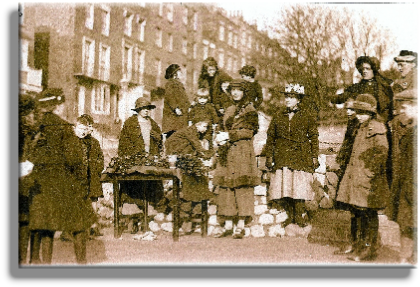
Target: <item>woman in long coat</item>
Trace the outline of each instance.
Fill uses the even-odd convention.
[[[304,87],[290,84],[286,87],[285,98],[287,107],[274,116],[268,128],[266,144],[262,154],[266,156],[266,164],[268,169],[275,171],[272,177],[269,189],[269,200],[280,200],[287,212],[289,217],[288,223],[295,223],[302,227],[308,225],[308,216],[304,201],[309,201],[314,199],[314,192],[312,188],[313,176],[313,172],[318,166],[318,125],[315,117],[305,109],[301,109],[299,105],[304,95]]]
[[[29,229],[41,237],[42,242],[38,241],[39,237],[35,236],[31,253],[31,262],[36,263],[39,259],[39,244],[42,244],[42,264],[51,264],[54,233],[58,230],[66,230],[72,232],[74,236],[74,245],[77,263],[86,263],[86,230],[95,222],[96,218],[86,192],[86,188],[76,175],[76,171],[83,167],[83,154],[77,143],[79,140],[74,133],[72,125],[61,118],[53,112],[56,106],[61,105],[64,101],[64,95],[46,89],[37,99],[37,104],[41,117],[37,124],[39,129],[35,139],[30,161],[34,163],[32,175],[36,183],[32,197],[32,203],[30,207]]]
[[[120,134],[118,150],[118,156],[121,157],[131,156],[139,154],[159,155],[163,150],[161,131],[158,125],[149,115],[151,109],[156,107],[144,98],[138,98],[134,109],[138,114],[133,115],[125,121]],[[125,181],[120,184],[121,188],[121,192],[127,195],[134,202],[139,205],[143,204],[142,200],[146,199],[148,201],[153,205],[157,203],[163,196],[163,184],[159,181]]]
[[[179,65],[175,64],[171,64],[166,70],[165,77],[168,80],[165,85],[165,94],[164,99],[163,118],[162,129],[167,138],[173,133],[178,130],[184,127],[188,126],[188,110],[190,106],[190,103],[184,86],[180,80],[181,76],[181,69]]]
[[[224,132],[220,133],[216,138],[221,145],[218,150],[219,159],[214,176],[214,185],[219,186],[219,192],[217,197],[218,215],[226,217],[223,233],[216,237],[222,237],[233,234],[233,238],[239,239],[243,237],[244,233],[245,218],[254,215],[254,187],[260,183],[256,159],[253,144],[253,138],[258,130],[258,115],[250,99],[246,93],[246,83],[240,80],[238,81],[232,81],[229,87],[229,91],[235,104],[227,109],[223,119],[224,125]],[[237,217],[238,219],[236,230],[232,232],[233,224],[232,217]]]
[[[376,111],[377,104],[375,99],[372,95],[366,94],[362,94],[357,97],[353,104],[353,108],[360,123],[360,127],[356,135],[353,146],[350,159],[339,187],[336,200],[343,203],[348,204],[354,208],[353,212],[356,219],[358,237],[350,254],[349,259],[358,261],[375,259],[377,244],[379,223],[378,210],[384,209],[389,199],[389,191],[386,174],[386,165],[388,150],[388,144],[386,134],[386,128],[384,124],[376,119]]]

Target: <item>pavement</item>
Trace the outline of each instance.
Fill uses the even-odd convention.
[[[292,266],[297,264],[311,266],[346,265],[350,266],[363,264],[376,265],[391,265],[398,264],[396,251],[385,246],[379,250],[379,254],[375,261],[360,263],[351,261],[342,255],[332,255],[338,247],[325,244],[307,242],[306,238],[288,237],[272,237],[256,238],[251,237],[240,239],[204,237],[197,233],[185,236],[181,236],[179,242],[174,242],[170,233],[165,232],[158,234],[156,240],[152,241],[135,240],[133,235],[129,233],[123,233],[120,239],[113,239],[113,228],[104,228],[104,235],[88,241],[87,246],[87,256],[88,266],[168,266],[172,265],[183,266],[242,265],[240,266],[255,265],[279,266],[283,265]],[[52,265],[63,266],[74,265],[76,261],[72,242],[62,242],[57,232],[54,245]]]

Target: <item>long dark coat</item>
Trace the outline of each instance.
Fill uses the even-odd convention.
[[[348,120],[346,132],[341,146],[336,158],[336,161],[340,167],[339,178],[340,181],[342,177],[344,175],[345,169],[348,164],[350,160],[351,153],[353,146],[356,134],[360,124],[358,120],[355,116],[353,116]]]
[[[144,141],[137,115],[134,115],[126,120],[121,131],[120,136],[118,150],[118,157],[131,156],[139,153],[142,154],[146,154]],[[157,203],[163,196],[163,184],[158,181],[125,181],[120,184],[121,191],[133,199],[143,199],[145,198],[152,203]],[[155,121],[150,118],[152,128],[150,132],[150,146],[149,155],[157,155],[162,152],[163,148],[161,134],[161,130]]]
[[[313,173],[314,168],[313,158],[318,158],[319,147],[318,134],[318,125],[315,117],[303,110],[298,110],[289,122],[288,110],[284,108],[277,114],[273,118],[270,123],[267,133],[267,141],[262,153],[264,156],[273,158],[274,164],[274,170],[280,169],[286,167],[294,170],[298,170]]]
[[[232,80],[232,77],[231,77],[225,72],[219,68],[215,74],[214,77],[210,77],[201,75],[200,76],[198,80],[198,87],[201,88],[208,88],[210,93],[210,103],[214,103],[215,96],[220,92],[222,82],[228,80]]]
[[[253,82],[249,82],[247,83],[248,91],[249,96],[254,105],[255,109],[259,109],[263,101],[263,95],[262,88],[258,81],[256,80]]]
[[[212,153],[203,149],[199,139],[199,135],[195,126],[190,126],[176,132],[165,142],[167,154],[186,155],[188,154],[195,155],[202,158],[207,159],[212,155]],[[182,196],[184,200],[196,202],[209,199],[214,195],[209,190],[208,178],[204,176],[198,177],[184,174],[182,177]]]
[[[90,198],[95,198],[103,196],[102,185],[100,181],[101,174],[104,168],[104,158],[103,153],[100,146],[99,141],[90,135],[89,135],[82,139],[79,139],[79,143],[80,147],[83,151],[83,166],[75,172],[81,180],[86,182],[87,193]]]
[[[258,185],[260,181],[255,154],[253,144],[253,137],[258,131],[258,114],[253,106],[250,102],[244,109],[237,110],[237,106],[232,106],[228,108],[224,117],[224,131],[229,132],[229,142],[223,146],[219,147],[218,153],[219,157],[214,177],[214,184],[222,187],[233,188],[237,188],[242,186],[246,186],[250,187]]]
[[[364,208],[381,209],[385,208],[389,199],[389,189],[386,174],[386,164],[388,152],[388,144],[386,136],[386,128],[384,124],[374,119],[361,125],[358,131],[354,142],[350,160],[340,185],[337,195],[337,201],[353,205],[354,206]]]
[[[165,92],[163,114],[163,118],[162,129],[164,134],[170,131],[176,131],[188,125],[188,108],[190,107],[190,103],[184,87],[182,83],[178,80],[174,79],[169,79],[165,86]],[[182,112],[180,116],[175,113],[175,108],[179,108]]]
[[[53,113],[46,113],[38,124],[40,128],[39,132],[36,137],[36,145],[33,150],[30,161],[34,163],[34,168],[32,174],[36,183],[36,191],[33,195],[32,203],[30,207],[29,229],[34,230],[56,230],[79,231],[85,230],[91,226],[95,221],[96,217],[92,208],[90,199],[88,199],[86,191],[86,186],[81,182],[75,172],[83,166],[83,154],[78,143],[79,139],[73,132],[72,125]]]

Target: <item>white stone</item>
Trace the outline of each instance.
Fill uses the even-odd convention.
[[[244,228],[245,232],[244,237],[249,237],[251,233],[251,231],[249,227],[246,227]]]
[[[291,237],[295,237],[299,235],[300,233],[300,227],[298,225],[294,224],[290,224],[285,227],[285,235]]]
[[[158,232],[157,231],[161,230],[161,229],[158,223],[157,223],[153,221],[152,220],[149,224],[149,229],[154,232]]]
[[[286,221],[288,217],[287,212],[283,210],[284,211],[280,211],[276,216],[276,223],[282,223]]]
[[[166,216],[166,221],[171,222],[173,221],[173,216],[172,212],[170,213]]]
[[[255,215],[259,215],[263,214],[268,211],[268,209],[267,205],[256,205],[258,206],[254,206],[254,211]]]
[[[215,215],[217,212],[217,205],[209,205],[208,210],[208,214],[211,215]]]
[[[158,221],[160,222],[164,221],[165,217],[164,213],[159,213],[154,217],[154,221]]]
[[[251,226],[250,231],[252,236],[255,237],[264,237],[265,235],[265,234],[263,226],[259,225],[253,225],[255,226]]]
[[[142,213],[142,212],[138,207],[136,204],[132,204],[124,203],[121,211],[122,215],[132,215]]]
[[[267,194],[267,187],[264,185],[259,185],[254,187],[254,195],[266,196]]]
[[[162,223],[161,226],[162,230],[166,231],[167,232],[173,232],[173,226],[172,222],[164,222],[166,223]]]
[[[207,234],[208,236],[212,235],[213,230],[214,232],[215,226],[210,225],[209,227],[208,225]]]
[[[157,215],[157,211],[150,205],[148,205],[148,214],[149,216],[153,216]]]
[[[275,209],[270,209],[269,212],[270,214],[275,215],[279,214],[281,212],[279,210]]]
[[[254,206],[258,206],[259,205],[259,201],[257,200],[254,201]]]
[[[285,235],[285,230],[282,226],[278,224],[270,227],[268,232],[269,237],[275,237],[279,236],[280,237]]]
[[[273,223],[274,221],[274,216],[270,214],[262,214],[259,218],[259,223],[263,225],[268,225]]]
[[[217,215],[211,215],[210,217],[209,215],[208,224],[211,225],[218,225]]]
[[[267,203],[267,197],[265,196],[261,196],[260,198],[261,204],[266,205]]]

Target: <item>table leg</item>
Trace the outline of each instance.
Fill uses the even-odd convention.
[[[201,203],[202,206],[201,211],[202,212],[201,217],[201,225],[202,237],[206,237],[207,236],[208,228],[208,215],[207,204],[207,200],[203,200]]]
[[[144,232],[147,232],[148,230],[148,202],[146,198],[143,201],[144,206],[143,211],[144,215],[143,219],[144,218],[143,222],[144,228]]]
[[[180,220],[179,205],[179,200],[180,186],[179,188],[180,183],[178,178],[174,178],[173,181],[173,193],[174,199],[173,218],[173,241],[179,241],[179,224]]]
[[[115,181],[113,181],[114,209],[114,238],[117,239],[120,237],[120,218],[119,214],[120,210],[119,206],[120,204],[120,195],[119,183],[116,179]]]

